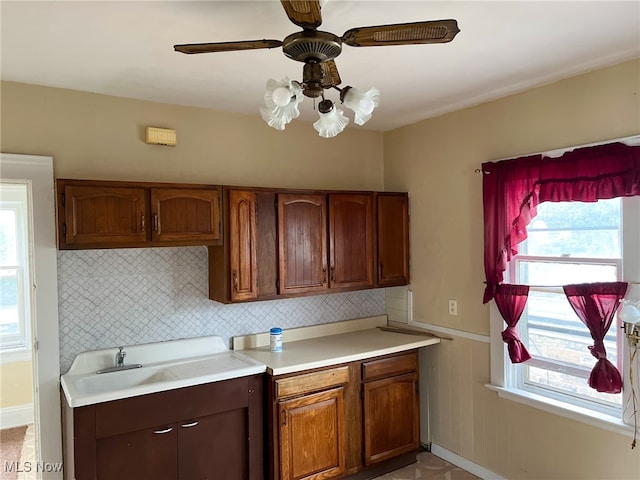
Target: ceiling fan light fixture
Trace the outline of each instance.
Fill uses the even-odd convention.
[[[354,122],[359,125],[364,125],[372,116],[372,112],[379,104],[380,91],[374,87],[365,92],[364,92],[352,87],[348,86],[341,90],[340,96],[341,102],[355,113]]]
[[[298,104],[303,100],[302,89],[299,83],[286,78],[279,82],[273,79],[269,79],[267,83],[267,89],[264,95],[265,106],[259,109],[263,120],[270,126],[278,130],[284,130],[285,126],[300,115]]]
[[[333,108],[327,113],[320,112],[320,117],[313,125],[315,130],[318,131],[319,135],[324,138],[329,138],[334,137],[343,131],[350,121],[344,114],[343,110],[336,108],[332,105]],[[324,101],[332,103],[329,99]]]

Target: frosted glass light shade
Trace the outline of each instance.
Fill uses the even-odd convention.
[[[300,114],[298,106],[303,99],[302,89],[298,83],[285,78],[280,83],[270,78],[267,83],[267,89],[264,95],[265,106],[260,109],[261,116],[267,124],[273,128],[280,130],[284,130],[285,126],[293,119],[298,117]]]
[[[624,323],[635,324],[640,325],[640,301],[622,300],[620,308],[618,314],[620,318]]]
[[[355,112],[354,120],[356,124],[361,125],[365,124],[372,116],[372,112],[379,104],[379,99],[380,93],[378,89],[374,87],[365,92],[364,92],[352,87],[346,87],[344,93],[342,100],[344,105]]]
[[[320,113],[320,118],[313,125],[314,127],[321,137],[326,138],[334,137],[343,131],[349,122],[349,119],[344,115],[343,110],[339,109],[335,107],[328,113]]]

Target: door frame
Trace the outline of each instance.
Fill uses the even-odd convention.
[[[53,168],[53,157],[42,156],[0,153],[0,170],[2,179],[13,180],[25,180],[30,188],[31,213],[30,226],[31,237],[30,258],[32,269],[31,305],[33,312],[31,320],[34,390],[34,430],[36,449],[36,461],[41,462],[62,464],[60,392],[60,376],[57,277],[57,264],[55,218],[55,198]],[[47,478],[62,479],[62,473],[47,473]],[[41,478],[41,471],[36,477]]]

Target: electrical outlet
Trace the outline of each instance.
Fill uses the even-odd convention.
[[[452,316],[457,316],[458,314],[457,304],[457,300],[455,299],[449,299],[448,302],[448,314]]]

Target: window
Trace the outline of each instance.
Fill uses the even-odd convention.
[[[0,349],[4,351],[30,348],[29,335],[30,321],[28,312],[30,276],[28,265],[28,203],[28,193],[26,184],[2,183],[0,199]]]
[[[587,328],[579,319],[571,307],[561,287],[566,284],[592,282],[614,282],[623,279],[622,198],[615,198],[591,203],[575,202],[545,202],[538,205],[537,215],[528,227],[528,239],[520,245],[519,252],[509,264],[509,282],[531,286],[525,310],[518,325],[521,339],[533,358],[517,367],[512,367],[512,382],[516,388],[613,415],[619,416],[623,395],[600,393],[588,386],[587,381],[595,360],[587,348],[594,343]],[[622,331],[613,323],[604,340],[608,358],[622,372],[621,351]]]

